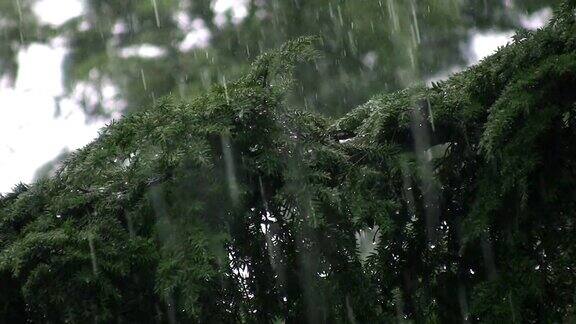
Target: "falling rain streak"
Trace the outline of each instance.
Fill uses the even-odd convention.
[[[387,0],[388,11],[389,13],[393,28],[395,32],[399,31],[400,27],[399,19],[398,18],[395,4],[395,0]]]
[[[416,37],[416,43],[419,44],[421,43],[421,38],[419,28],[418,18],[417,16],[416,9],[415,5],[414,0],[411,0],[410,3],[412,16],[412,20],[413,24],[412,25],[413,33],[414,33]]]
[[[239,201],[239,188],[236,176],[234,163],[233,156],[232,145],[230,141],[229,135],[223,134],[221,138],[222,149],[225,166],[226,176],[228,184],[229,191],[232,202],[236,205]]]
[[[413,132],[415,139],[415,146],[418,151],[418,160],[421,170],[422,183],[421,185],[423,193],[424,202],[428,239],[431,244],[437,244],[437,229],[440,219],[440,197],[439,186],[434,171],[434,167],[431,160],[425,158],[424,150],[429,150],[431,147],[431,133],[425,118],[419,117],[416,119],[420,121],[418,125],[413,124]]]
[[[160,28],[160,19],[159,15],[158,8],[156,0],[152,0],[153,7],[155,16],[156,24],[157,27]]]
[[[434,117],[433,109],[430,101],[429,98],[426,98],[427,103],[428,111],[432,132],[436,132]]]
[[[144,90],[145,91],[147,91],[147,84],[144,72],[144,71],[141,67],[140,72],[141,78]]]
[[[15,1],[18,14],[19,24],[19,33],[20,41],[23,45],[24,41],[24,36],[22,30],[23,19],[22,10],[20,2],[20,0],[17,0]]]
[[[224,92],[227,104],[231,103],[230,102],[230,100],[228,92],[227,82],[225,76],[223,76],[222,81],[222,85],[224,89]]]
[[[90,252],[91,257],[93,274],[96,275],[98,275],[98,267],[96,255],[95,246],[93,238],[93,234],[89,234],[88,236],[88,240]]]
[[[133,111],[105,132],[113,141],[97,141],[63,167],[62,175],[32,185],[42,189],[22,193],[25,202],[36,198],[50,210],[77,205],[47,221],[77,228],[79,247],[62,246],[58,258],[80,250],[84,277],[120,282],[123,296],[140,296],[134,314],[141,315],[153,308],[160,322],[203,322],[194,316],[231,316],[251,322],[325,321],[328,317],[368,324],[384,317],[407,324],[428,310],[442,322],[445,316],[466,323],[476,320],[476,283],[494,283],[508,275],[501,251],[508,246],[499,228],[470,226],[476,236],[472,250],[462,241],[460,218],[467,218],[467,201],[478,196],[467,191],[475,188],[477,156],[460,154],[470,146],[456,146],[458,138],[469,135],[468,125],[454,136],[447,127],[463,113],[445,119],[455,106],[467,113],[466,101],[460,105],[459,97],[478,85],[464,72],[460,80],[466,87],[454,90],[451,81],[432,89],[416,86],[434,73],[445,71],[446,65],[466,61],[461,47],[477,27],[444,8],[462,0],[434,1],[406,0],[350,1],[330,0],[325,3],[299,0],[270,1],[270,6],[254,6],[252,0],[227,0],[231,7],[212,13],[218,1],[207,1],[206,13],[178,2],[151,0],[120,13],[108,9],[102,18],[93,1],[84,1],[84,13],[64,26],[63,47],[73,59],[73,77],[97,63],[98,77],[71,81],[110,89],[134,111],[178,90],[181,97],[142,112]],[[326,55],[296,69],[294,87],[281,97],[281,86],[269,91],[238,75],[250,69],[246,59],[304,33],[322,36],[313,46]],[[34,33],[30,1],[8,0],[10,44],[41,42],[44,30]],[[523,322],[522,295],[508,287],[498,292],[499,307],[515,322]],[[0,195],[0,214],[29,215],[24,203],[14,205]],[[552,265],[544,257],[524,267],[540,276],[549,275]],[[481,9],[487,17],[497,2],[520,5],[520,1],[484,1],[484,8],[466,9],[467,21]],[[213,37],[184,49],[180,43],[200,30]],[[93,220],[92,210],[110,226],[124,231],[86,229]],[[106,321],[99,291],[87,297],[94,298],[95,322]],[[130,162],[103,163],[112,156],[136,151],[143,152]],[[283,49],[266,70],[271,79],[284,58]],[[144,49],[129,58],[114,54],[129,45]],[[115,196],[107,196],[107,189],[92,195],[90,184],[105,184]],[[120,299],[117,313],[128,314],[130,305]],[[57,306],[67,311],[75,301],[71,298]],[[234,13],[245,2],[246,20]],[[197,92],[214,85],[205,97]],[[376,95],[355,112],[352,108]],[[130,271],[117,275],[129,261]],[[535,52],[546,59],[546,48]],[[28,259],[36,263],[33,249]],[[0,11],[0,26],[6,17]],[[377,95],[384,92],[386,103]]]

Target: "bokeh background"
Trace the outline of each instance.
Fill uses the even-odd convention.
[[[112,120],[150,106],[165,94],[189,99],[216,83],[225,83],[238,77],[259,53],[302,35],[316,35],[322,56],[313,63],[300,66],[296,72],[298,83],[288,100],[293,105],[334,117],[340,116],[377,93],[394,91],[410,85],[437,82],[493,53],[499,47],[513,41],[512,37],[518,29],[534,30],[546,25],[558,0],[213,0],[0,0],[0,193],[8,192],[18,182],[28,183],[51,174],[72,150],[82,147],[98,135],[98,130]]]

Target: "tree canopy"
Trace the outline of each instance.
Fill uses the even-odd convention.
[[[104,128],[97,140],[70,155],[54,177],[43,179],[30,186],[22,184],[0,199],[0,320],[7,322],[211,322],[372,323],[411,320],[417,322],[569,322],[574,319],[575,281],[576,148],[573,144],[576,127],[576,3],[566,0],[546,29],[516,34],[514,43],[471,68],[431,87],[414,87],[377,96],[337,120],[293,107],[286,96],[299,86],[291,71],[302,61],[314,62],[319,55],[314,38],[300,38],[257,58],[244,77],[217,85],[192,101],[169,96]]]
[[[64,65],[65,95],[74,97],[89,115],[98,117],[120,111],[124,113],[138,110],[164,95],[188,98],[206,90],[214,83],[223,83],[241,76],[258,53],[272,49],[291,39],[309,35],[321,35],[321,40],[316,44],[323,54],[314,64],[304,64],[295,71],[300,82],[287,99],[293,104],[331,116],[340,116],[377,93],[400,90],[416,80],[433,76],[455,66],[466,66],[466,51],[461,50],[473,31],[511,30],[521,28],[521,17],[557,4],[558,0],[503,1],[499,0],[468,1],[450,0],[395,0],[363,1],[322,0],[265,1],[259,0],[238,0],[232,2],[246,10],[240,20],[231,12],[221,13],[215,9],[215,0],[83,0],[84,13],[60,26],[47,26],[36,20],[32,8],[36,0],[19,0],[0,3],[0,27],[5,45],[0,51],[0,73],[15,75],[17,66],[16,55],[18,50],[33,42],[48,42],[58,39],[69,50]],[[155,49],[158,55],[151,57],[134,55],[143,46]],[[208,42],[182,46],[188,37],[208,37]]]

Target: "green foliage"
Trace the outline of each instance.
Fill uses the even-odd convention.
[[[103,129],[98,140],[70,155],[56,174],[31,186],[21,185],[0,200],[0,278],[1,321],[72,322],[248,322],[373,323],[410,320],[417,322],[557,322],[573,320],[575,292],[576,147],[572,143],[576,135],[576,26],[573,2],[566,1],[549,28],[516,36],[516,42],[474,67],[430,88],[416,87],[376,97],[336,121],[290,107],[286,95],[293,82],[289,72],[296,63],[317,57],[310,38],[301,38],[258,58],[244,78],[215,86],[204,95],[188,102],[168,97]],[[374,253],[362,253],[357,237],[372,230]]]
[[[46,43],[65,40],[68,52],[64,63],[65,96],[74,98],[90,117],[109,116],[113,112],[133,112],[147,106],[156,99],[168,94],[187,99],[205,91],[214,83],[221,83],[224,77],[231,80],[241,77],[257,54],[280,46],[288,40],[308,35],[320,35],[322,40],[316,44],[324,55],[312,64],[301,65],[295,71],[300,84],[287,97],[290,104],[332,116],[341,116],[376,93],[401,89],[418,80],[433,77],[447,70],[467,64],[466,53],[462,48],[473,32],[490,30],[507,31],[521,28],[521,15],[529,15],[541,9],[557,4],[560,0],[531,0],[513,1],[493,0],[471,1],[449,0],[378,0],[364,1],[318,0],[271,1],[253,0],[239,1],[245,4],[246,16],[238,21],[229,13],[219,16],[213,0],[82,0],[84,13],[57,27],[42,25],[31,9],[39,0],[4,0],[0,7],[0,39],[7,45],[0,48],[0,76],[15,76],[17,52],[33,42]],[[182,48],[178,45],[198,29],[211,36],[208,43],[191,48]],[[123,51],[143,45],[157,47],[163,54],[156,57],[126,56]],[[118,93],[109,94],[113,87]]]

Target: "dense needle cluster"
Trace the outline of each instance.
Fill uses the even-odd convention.
[[[378,96],[336,121],[287,106],[284,97],[292,84],[291,69],[300,61],[314,59],[313,39],[302,38],[258,58],[244,78],[214,87],[210,92],[187,103],[168,98],[141,112],[132,114],[104,128],[97,140],[71,155],[54,177],[14,188],[14,192],[0,198],[0,322],[209,322],[372,323],[411,320],[419,323],[480,322],[544,323],[574,320],[576,265],[576,29],[574,3],[567,0],[548,27],[536,32],[517,34],[515,42],[479,64],[431,87],[415,87],[396,93]]]

